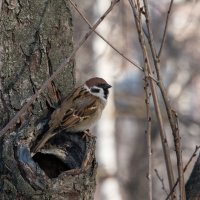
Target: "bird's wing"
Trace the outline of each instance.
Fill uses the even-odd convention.
[[[98,111],[98,101],[97,97],[92,96],[87,90],[81,87],[79,87],[66,99],[63,102],[59,108],[58,108],[52,113],[51,118],[48,124],[49,128],[50,129],[46,132],[45,132],[43,136],[36,146],[32,148],[32,152],[36,152],[43,147],[46,142],[55,135],[55,130],[58,128],[69,129],[77,125],[85,120],[86,120]]]
[[[67,110],[66,111],[61,121],[60,125],[61,127],[70,128],[75,126],[91,117],[92,117],[92,115],[96,113],[98,109],[97,101],[96,100],[96,96],[95,98],[90,94],[86,94],[79,98],[75,99],[73,106]]]

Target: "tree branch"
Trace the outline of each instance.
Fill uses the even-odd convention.
[[[160,58],[162,52],[163,46],[165,42],[167,29],[169,20],[169,17],[172,9],[173,1],[174,0],[171,0],[167,14],[167,16],[164,29],[163,35],[160,47],[158,54],[158,58]]]
[[[167,140],[166,135],[164,128],[164,125],[160,108],[157,94],[156,87],[155,83],[150,78],[150,84],[153,100],[157,118],[158,120],[159,125],[160,133],[163,149],[165,160],[167,171],[169,183],[171,190],[174,184],[174,178],[171,161],[169,148]],[[140,8],[139,1],[137,1],[137,6],[135,3],[135,6],[132,0],[129,0],[129,2],[131,6],[135,20],[136,28],[137,28],[140,45],[142,50],[145,63],[146,66],[147,64],[148,69],[148,73],[151,74],[152,72],[146,45],[142,29],[140,15],[141,17],[141,12]],[[175,197],[175,194],[172,195]]]

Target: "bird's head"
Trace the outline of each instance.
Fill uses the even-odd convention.
[[[112,87],[112,86],[107,83],[104,79],[97,77],[95,77],[90,79],[85,82],[85,85],[88,89],[90,93],[94,95],[99,97],[100,98],[104,101],[106,102],[109,94],[109,90],[108,89]]]

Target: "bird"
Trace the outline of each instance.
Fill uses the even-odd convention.
[[[60,106],[53,111],[50,117],[48,124],[48,130],[43,134],[41,138],[38,142],[31,150],[34,153],[38,152],[47,142],[50,139],[57,134],[58,130],[64,130],[67,132],[73,132],[71,133],[80,132],[85,132],[95,125],[100,118],[103,111],[106,105],[109,94],[109,90],[112,86],[107,83],[103,78],[93,77],[88,80],[83,84],[73,90],[70,96],[66,97],[60,105]]]

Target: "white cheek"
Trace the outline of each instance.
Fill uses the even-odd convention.
[[[93,95],[98,97],[102,100],[105,105],[107,101],[107,99],[105,99],[104,94],[104,90],[101,88],[93,86],[95,87],[93,88],[96,88],[100,90],[100,92],[99,93],[95,93],[91,92],[89,88],[86,86],[84,86],[86,90],[87,90]]]
[[[99,93],[91,93],[94,95],[98,97],[102,100],[103,100],[104,103],[108,102],[107,101],[104,96],[104,92],[102,88],[97,88],[101,90],[100,91]]]
[[[103,89],[100,88],[100,92],[98,93],[92,93],[95,95],[101,98],[104,98],[104,94]]]

